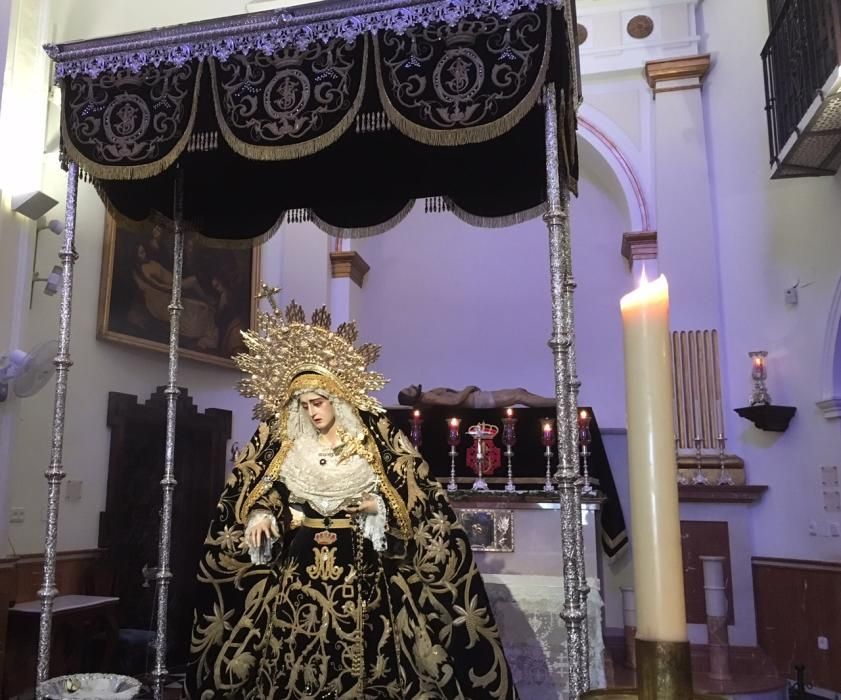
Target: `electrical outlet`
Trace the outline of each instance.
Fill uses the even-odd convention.
[[[841,525],[837,522],[829,522],[829,533],[831,537],[837,537],[841,536]]]
[[[10,510],[10,517],[9,519],[10,523],[23,523],[25,519],[25,512],[24,508],[20,507],[12,507]]]
[[[814,536],[818,535],[817,530],[817,525],[816,521],[812,520],[813,521],[810,521],[808,525],[808,529],[809,535]]]
[[[825,651],[829,651],[829,641],[827,637],[823,636],[818,636],[817,641],[817,645],[819,650]]]

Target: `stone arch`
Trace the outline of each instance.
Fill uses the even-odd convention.
[[[841,418],[841,278],[838,279],[829,313],[823,348],[821,377],[822,385],[822,395],[817,404],[826,418]]]
[[[629,154],[635,149],[626,135],[617,126],[601,113],[583,103],[578,114],[579,136],[593,147],[609,165],[619,183],[626,201],[632,231],[644,231],[653,230],[654,224],[653,212],[638,172],[638,168]]]

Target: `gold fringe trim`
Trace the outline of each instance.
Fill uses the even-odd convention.
[[[199,229],[191,228],[198,236],[206,246],[210,248],[232,250],[242,250],[260,247],[272,238],[279,230],[283,222],[286,212],[282,211],[272,226],[261,234],[247,239],[236,239],[214,238],[205,236]]]
[[[420,125],[403,116],[392,103],[386,90],[382,73],[379,43],[376,36],[374,38],[375,70],[380,98],[386,114],[391,122],[402,134],[416,141],[433,146],[460,146],[488,141],[500,137],[517,125],[536,104],[547,75],[552,44],[551,7],[546,5],[546,34],[543,58],[536,78],[533,85],[520,102],[503,116],[487,124],[460,128],[450,130],[434,129]]]
[[[572,168],[577,151],[577,140],[575,136],[577,129],[577,116],[574,109],[569,109],[569,93],[560,89],[556,102],[557,108],[557,124],[560,164],[562,168],[561,176],[565,181],[567,187],[571,193],[577,196],[578,192],[577,179],[573,175]],[[573,138],[568,138],[571,134]]]
[[[191,138],[197,112],[201,80],[203,72],[203,63],[199,62],[197,66],[192,106],[187,125],[183,134],[166,156],[150,163],[135,165],[108,165],[99,163],[84,156],[70,139],[64,109],[61,110],[61,136],[70,159],[76,162],[95,178],[111,180],[130,180],[151,178],[165,171],[175,162],[185,149]]]
[[[247,143],[241,140],[233,133],[225,119],[216,79],[216,59],[209,59],[215,111],[219,128],[228,146],[239,155],[254,160],[292,160],[311,155],[335,143],[352,125],[362,104],[365,92],[367,79],[368,46],[369,40],[367,35],[362,35],[363,49],[360,83],[356,96],[349,110],[336,126],[320,136],[296,144],[281,146],[263,146]]]
[[[317,228],[330,235],[339,238],[347,238],[351,239],[368,237],[378,235],[392,229],[404,220],[411,211],[415,204],[415,200],[410,200],[399,212],[387,220],[381,223],[366,227],[354,228],[337,227],[321,219],[313,212],[311,212],[313,222]]]
[[[602,530],[602,543],[611,549],[614,549],[618,544],[624,540],[624,544],[615,552],[611,555],[608,555],[608,560],[612,562],[616,560],[626,552],[629,544],[627,531],[625,529],[614,538],[612,538],[606,534],[604,530]]]
[[[448,199],[449,211],[460,220],[468,224],[476,227],[492,229],[503,228],[522,223],[542,216],[546,211],[546,203],[544,202],[534,207],[508,215],[496,217],[489,217],[476,215],[466,211]]]

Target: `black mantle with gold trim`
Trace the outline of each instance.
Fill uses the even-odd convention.
[[[561,165],[572,189],[576,181],[575,116],[578,94],[574,45],[568,39],[574,5],[537,0],[445,0],[375,12],[378,4],[344,1],[311,5],[268,18],[267,13],[161,31],[162,40],[149,33],[50,47],[62,89],[62,140],[65,156],[80,163],[114,214],[132,221],[172,217],[172,177],[177,162],[185,178],[184,215],[187,224],[208,237],[247,244],[272,231],[287,209],[306,208],[334,231],[348,233],[379,231],[418,198],[442,194],[475,219],[513,218],[540,207],[545,199],[544,117],[540,97],[547,81],[556,85],[560,99]],[[277,28],[243,35],[244,29],[265,25]]]

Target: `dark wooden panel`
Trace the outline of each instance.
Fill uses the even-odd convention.
[[[108,399],[107,422],[111,432],[106,508],[100,519],[100,546],[107,550],[107,561],[111,568],[112,580],[110,595],[120,597],[119,620],[121,628],[150,629],[153,621],[155,583],[144,583],[144,566],[148,573],[157,566],[162,494],[160,483],[164,468],[166,398],[162,386],[149,399],[141,404],[136,396],[110,392]],[[177,483],[173,498],[170,600],[168,619],[169,662],[178,663],[186,661],[192,623],[192,602],[196,579],[196,570],[205,536],[223,486],[226,467],[226,446],[231,434],[232,412],[210,408],[201,413],[186,391],[182,388],[178,394],[175,451],[175,476]]]
[[[682,548],[684,567],[684,577],[687,623],[706,624],[705,600],[702,563],[699,556],[725,556],[724,569],[728,601],[728,624],[734,625],[734,609],[730,560],[729,531],[727,522],[719,521],[681,521]]]
[[[2,689],[4,684],[4,673],[7,645],[8,610],[12,600],[12,595],[15,588],[15,579],[14,560],[0,560],[0,689]]]
[[[819,687],[841,693],[841,583],[841,564],[791,560],[753,558],[753,575],[758,643],[769,655],[783,676],[795,677],[794,666],[801,664],[806,667],[806,681]],[[829,650],[818,650],[817,640],[820,635],[829,640]]]
[[[0,561],[0,697],[7,697],[9,689],[19,691],[32,688],[34,676],[35,652],[37,644],[37,631],[34,637],[29,632],[25,635],[8,624],[8,609],[10,605],[37,599],[37,591],[41,588],[43,573],[43,554],[27,554]],[[56,553],[56,583],[60,594],[86,594],[95,593],[90,586],[102,553],[98,549]],[[52,660],[60,667],[68,652],[65,645],[57,644],[54,639]],[[18,652],[16,656],[11,651]]]

